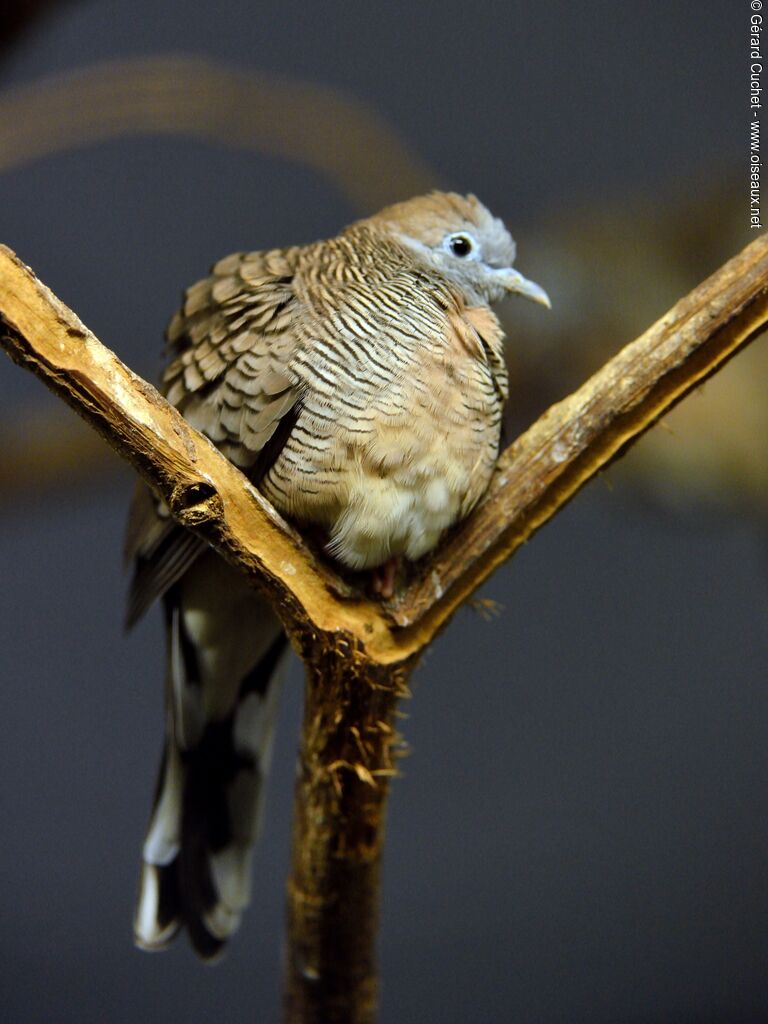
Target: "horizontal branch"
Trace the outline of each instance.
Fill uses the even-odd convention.
[[[691,293],[568,398],[551,408],[501,456],[488,496],[479,509],[418,567],[402,593],[386,604],[367,599],[315,554],[208,440],[191,428],[155,389],[132,373],[7,249],[0,247],[0,324],[6,324],[0,341],[15,360],[27,366],[64,398],[124,455],[168,504],[177,520],[201,533],[229,561],[269,592],[289,629],[351,636],[370,659],[385,665],[408,660],[430,641],[462,601],[602,468],[624,450],[670,408],[764,329],[768,317],[768,236],[762,236]]]

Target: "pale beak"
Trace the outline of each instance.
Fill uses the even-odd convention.
[[[510,268],[499,271],[501,281],[508,292],[519,294],[550,309],[551,303],[546,291],[537,284],[527,279],[516,270]]]

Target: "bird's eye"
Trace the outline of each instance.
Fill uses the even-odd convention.
[[[449,237],[448,242],[449,251],[455,256],[461,258],[465,258],[472,254],[474,247],[473,240],[465,234],[454,234]]]

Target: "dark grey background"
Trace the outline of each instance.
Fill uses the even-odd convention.
[[[382,1022],[755,1022],[768,1019],[768,917],[765,711],[768,620],[763,540],[753,521],[672,518],[599,480],[495,577],[485,592],[505,605],[501,618],[489,623],[463,610],[418,671],[404,731],[414,750],[393,793],[385,862],[382,952]],[[111,57],[168,51],[194,53],[341,88],[377,109],[449,184],[476,192],[521,235],[520,267],[538,219],[611,197],[652,198],[665,187],[718,178],[746,164],[747,4],[729,2],[360,4],[291,2],[192,4],[115,0],[72,4],[25,36],[0,70],[2,87]],[[301,677],[296,665],[282,719],[252,907],[225,961],[210,971],[197,964],[184,943],[153,958],[132,949],[130,927],[138,857],[160,747],[162,653],[156,616],[124,639],[119,552],[130,474],[122,470],[102,485],[3,507],[0,532],[2,676],[0,695],[3,842],[0,846],[1,1018],[7,1022],[274,1021],[278,1015],[283,892]],[[123,140],[40,161],[1,176],[0,236],[128,363],[147,376],[158,372],[161,332],[181,289],[223,253],[331,235],[359,212],[309,169],[196,143],[156,138]],[[5,416],[48,402],[38,383],[2,361],[0,391]]]

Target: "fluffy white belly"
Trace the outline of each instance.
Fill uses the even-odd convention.
[[[418,559],[436,545],[442,533],[459,518],[467,487],[450,487],[445,477],[419,478],[407,481],[397,477],[367,477],[360,478],[349,491],[348,503],[330,528],[329,550],[342,562],[354,569],[366,569],[380,565],[391,557],[404,556],[410,560]]]

